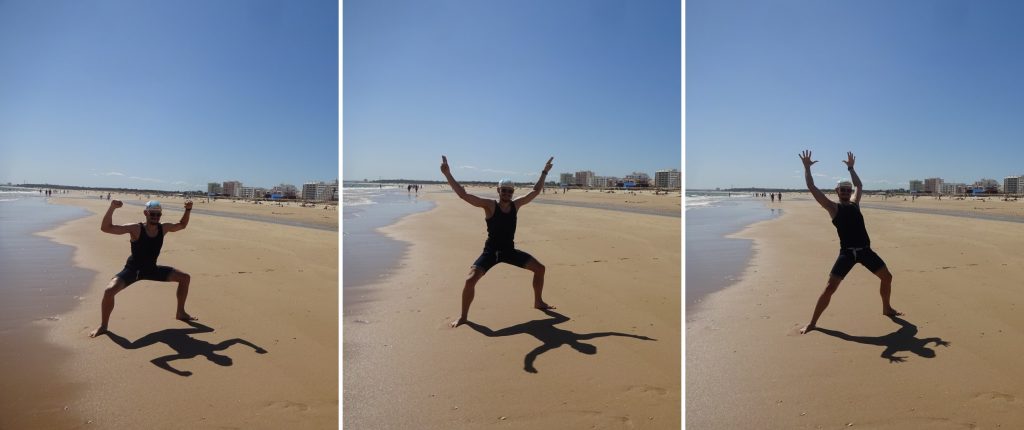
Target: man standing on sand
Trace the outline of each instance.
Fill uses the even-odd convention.
[[[497,189],[499,201],[485,199],[467,193],[464,189],[452,176],[445,156],[443,154],[440,168],[454,192],[463,200],[472,205],[484,209],[488,235],[482,253],[472,265],[462,293],[461,317],[451,323],[452,328],[467,323],[469,308],[474,298],[475,286],[490,268],[499,263],[507,263],[533,272],[534,307],[541,310],[554,308],[542,300],[545,266],[527,253],[514,248],[514,240],[518,209],[530,202],[543,190],[546,175],[552,167],[553,156],[548,160],[539,179],[531,192],[513,201],[514,185],[511,180],[503,179],[499,181]]]
[[[114,307],[116,294],[138,280],[150,280],[162,282],[178,282],[176,320],[189,321],[198,319],[186,313],[184,307],[188,292],[190,275],[167,266],[160,266],[156,264],[162,246],[165,233],[175,232],[186,228],[193,203],[188,199],[184,205],[184,214],[178,223],[159,223],[163,208],[158,201],[148,201],[143,212],[146,219],[145,223],[113,225],[112,216],[115,209],[122,207],[123,203],[113,199],[101,223],[101,231],[115,235],[130,234],[131,253],[123,270],[112,278],[105,290],[101,305],[101,326],[91,333],[89,337],[95,337],[107,332],[109,318]]]
[[[884,316],[898,316],[903,314],[890,307],[890,299],[892,276],[884,262],[870,247],[870,242],[859,206],[862,194],[862,184],[854,168],[855,158],[852,152],[848,152],[848,159],[843,162],[847,165],[853,182],[841,181],[835,189],[839,198],[839,203],[830,201],[814,184],[810,166],[818,161],[811,161],[811,151],[806,150],[800,155],[805,171],[806,185],[815,199],[829,214],[840,238],[840,253],[832,269],[825,289],[818,299],[810,323],[799,331],[803,334],[815,329],[817,321],[830,302],[830,298],[846,275],[856,263],[860,263],[881,279],[880,292]]]

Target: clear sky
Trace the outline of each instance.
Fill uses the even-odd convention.
[[[0,0],[0,182],[185,190],[206,189],[206,183],[237,180],[248,186],[272,187],[283,182],[298,186],[309,180],[333,181],[338,178],[338,8],[336,0],[217,0],[146,1]]]
[[[343,48],[344,72],[343,179],[351,180],[390,178],[445,180],[439,170],[441,154],[447,154],[455,179],[493,181],[506,176],[518,182],[534,183],[549,156],[556,157],[549,179],[557,182],[559,173],[590,170],[601,176],[623,176],[637,170],[653,175],[655,170],[681,167],[681,14],[679,1],[567,0],[348,0],[344,2]]]
[[[688,0],[686,7],[686,188],[745,187],[805,188],[798,152],[813,149],[817,186],[833,188],[837,178],[847,173],[842,161],[849,150],[857,156],[856,168],[867,189],[908,188],[908,180],[941,177],[947,182],[971,183],[982,178],[998,179],[1024,173],[1024,31],[1024,1],[902,1],[794,1]]]

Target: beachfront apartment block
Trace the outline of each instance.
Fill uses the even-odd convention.
[[[933,194],[937,194],[942,192],[943,179],[939,178],[928,178],[924,180],[924,192]]]
[[[1006,176],[1003,181],[1003,192],[1007,194],[1024,194],[1024,187],[1022,187],[1024,181],[1022,181],[1023,176]]]
[[[910,180],[909,183],[909,188],[910,192],[915,193],[919,193],[924,191],[924,185],[922,181],[920,180]]]
[[[958,195],[967,193],[968,187],[965,183],[943,183],[941,190],[941,194],[954,194]]]
[[[223,191],[222,185],[220,183],[212,182],[208,184],[208,194],[213,195],[218,195],[222,193]]]
[[[265,188],[255,187],[246,187],[242,186],[240,192],[240,197],[247,199],[263,198],[266,195],[267,191]]]
[[[337,180],[330,184],[322,181],[310,182],[303,183],[302,194],[302,199],[310,201],[337,201],[338,197],[338,182]]]
[[[573,173],[560,173],[559,185],[564,186],[571,186],[575,185],[575,178]]]
[[[223,194],[232,197],[240,197],[242,183],[238,181],[225,181],[222,188]]]
[[[591,171],[576,171],[575,174],[575,183],[577,186],[588,187],[594,187],[594,173]]]
[[[659,170],[655,172],[655,179],[654,183],[656,188],[680,188],[680,172],[676,169],[665,169],[663,170]]]

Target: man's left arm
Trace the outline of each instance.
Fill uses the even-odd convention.
[[[165,231],[169,232],[173,232],[182,230],[186,228],[189,221],[190,212],[194,203],[190,200],[186,200],[185,205],[184,213],[178,223],[174,224],[165,224]]]
[[[851,181],[855,188],[855,193],[852,200],[854,203],[859,204],[862,194],[863,188],[862,183],[854,168],[855,158],[852,152],[848,152],[848,160],[843,162],[847,164],[851,177]]]
[[[532,191],[526,195],[515,200],[516,207],[519,208],[533,200],[536,196],[540,194],[544,186],[547,174],[552,167],[553,156],[547,162],[539,178]]]

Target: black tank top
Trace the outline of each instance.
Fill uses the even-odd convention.
[[[147,233],[145,224],[140,223],[140,233],[139,238],[135,241],[131,242],[131,255],[125,264],[137,267],[153,267],[155,266],[162,247],[164,233],[162,229],[162,224],[157,224],[157,235],[154,237],[149,237]]]
[[[486,220],[487,225],[488,237],[485,243],[485,247],[493,249],[510,249],[514,248],[514,238],[517,220],[516,209],[514,202],[511,203],[511,210],[507,213],[503,213],[497,201],[493,201],[495,205],[492,217]]]
[[[836,228],[840,239],[841,248],[856,248],[869,247],[870,240],[865,228],[864,219],[857,204],[845,204],[839,203],[836,215],[832,222]]]

